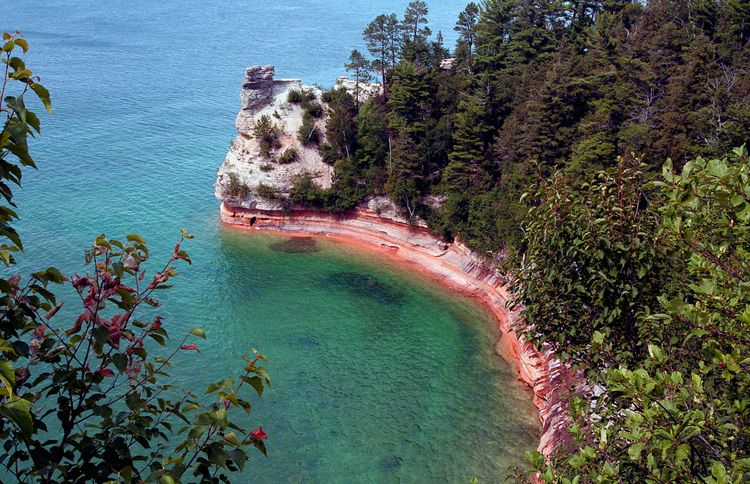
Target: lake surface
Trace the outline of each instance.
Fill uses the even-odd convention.
[[[219,227],[217,202],[213,197],[213,179],[235,133],[234,120],[244,68],[252,64],[276,64],[278,77],[296,77],[328,87],[341,74],[351,48],[362,48],[360,31],[377,13],[402,12],[407,1],[279,0],[227,1],[64,1],[4,0],[0,29],[24,31],[32,46],[27,62],[53,94],[54,114],[43,117],[43,136],[32,147],[41,170],[28,174],[17,197],[26,252],[19,259],[19,270],[27,272],[54,264],[69,273],[83,269],[82,252],[101,231],[118,238],[137,231],[149,241],[155,260],[167,259],[182,226],[197,236],[185,246],[193,259],[166,298],[163,310],[174,337],[194,326],[204,326],[209,337],[200,354],[183,358],[174,375],[179,382],[194,389],[242,368],[241,356],[255,346],[269,357],[273,385],[255,405],[247,425],[262,425],[269,435],[269,457],[253,456],[248,468],[253,482],[467,482],[474,473],[486,482],[500,481],[509,465],[522,463],[523,452],[535,448],[540,432],[530,396],[516,380],[509,366],[494,354],[495,329],[482,310],[473,303],[377,258],[325,240],[293,242],[282,236],[257,235]],[[429,1],[433,31],[442,30],[448,42],[456,40],[451,27],[464,2]]]

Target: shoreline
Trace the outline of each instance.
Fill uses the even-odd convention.
[[[487,265],[460,242],[445,243],[435,238],[426,227],[413,225],[381,216],[369,210],[360,209],[341,215],[336,215],[308,210],[296,210],[286,214],[275,211],[252,210],[227,206],[223,202],[220,210],[222,223],[239,229],[279,233],[291,236],[324,237],[346,245],[385,256],[390,262],[420,273],[447,289],[476,300],[489,310],[499,329],[501,335],[495,346],[496,352],[512,365],[518,378],[529,387],[533,395],[533,402],[538,411],[542,429],[538,450],[548,458],[559,448],[569,444],[566,393],[576,382],[575,374],[555,359],[549,347],[541,352],[518,336],[514,328],[519,324],[519,313],[505,307],[510,295],[502,283],[501,274],[494,268]]]

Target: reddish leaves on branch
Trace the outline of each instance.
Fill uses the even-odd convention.
[[[256,429],[250,434],[250,438],[263,441],[267,439],[267,434],[263,431],[262,426],[261,426]]]

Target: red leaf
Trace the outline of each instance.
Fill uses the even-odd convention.
[[[184,345],[180,346],[180,349],[183,350],[189,350],[200,351],[196,345],[194,344],[187,344],[189,345]]]
[[[103,377],[111,377],[115,376],[114,372],[111,369],[107,368],[102,368],[98,370],[98,374]]]

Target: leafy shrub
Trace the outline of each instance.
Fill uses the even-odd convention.
[[[290,192],[290,199],[294,204],[299,205],[313,207],[322,207],[325,201],[324,192],[319,185],[317,185],[309,174],[305,174],[296,178],[293,183],[293,186]]]
[[[272,163],[264,163],[260,165],[260,170],[263,172],[269,172],[273,170],[274,168],[274,164]]]
[[[314,93],[310,91],[304,90],[298,90],[294,89],[289,91],[287,99],[287,102],[291,104],[299,104],[311,101],[315,99],[316,97]]]
[[[305,112],[314,118],[318,119],[322,117],[324,113],[323,107],[319,102],[313,101],[314,102],[305,103],[304,106]]]
[[[319,145],[319,152],[321,155],[323,162],[329,165],[334,165],[337,160],[339,156],[338,150],[329,144],[328,143],[324,143]]]
[[[531,194],[538,204],[528,213],[526,264],[519,280],[527,321],[536,325],[525,333],[534,340],[543,331],[542,338],[579,349],[565,354],[573,365],[587,370],[587,381],[599,391],[572,400],[570,432],[573,446],[547,463],[540,453],[531,454],[532,472],[538,472],[544,482],[747,482],[750,463],[750,342],[747,338],[750,316],[750,205],[747,194],[750,160],[744,146],[719,159],[696,158],[676,173],[670,160],[663,166],[663,180],[642,186],[638,171],[620,166],[605,172],[579,190],[572,190],[556,176]],[[657,190],[647,199],[643,193],[647,188]]]
[[[243,182],[242,182],[237,174],[232,172],[227,175],[226,193],[231,196],[240,199],[244,199],[249,195],[251,191],[249,187]]]
[[[262,156],[266,157],[270,156],[271,151],[280,147],[279,134],[280,136],[280,130],[268,115],[262,115],[256,122],[253,128],[253,136],[259,141],[261,153]]]
[[[296,148],[291,147],[286,150],[282,154],[278,159],[278,163],[285,164],[291,163],[297,161],[299,154]]]
[[[276,190],[274,187],[260,183],[256,188],[255,192],[257,196],[271,200],[279,198]]]

